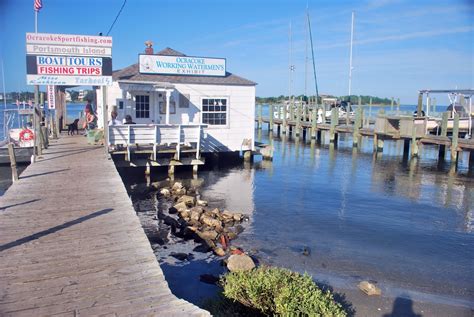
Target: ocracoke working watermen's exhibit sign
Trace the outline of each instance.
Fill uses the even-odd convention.
[[[226,59],[220,58],[193,57],[189,56],[179,56],[157,55],[139,54],[139,72],[146,74],[159,74],[182,75],[213,76],[226,76]]]
[[[112,37],[60,34],[30,33],[26,33],[27,71],[27,85],[94,85],[99,86],[108,85],[112,85]]]

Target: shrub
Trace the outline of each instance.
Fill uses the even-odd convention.
[[[233,272],[226,275],[221,280],[224,289],[223,294],[228,298],[235,300],[248,307],[256,309],[267,315],[299,316],[303,315],[310,316],[347,316],[339,303],[335,302],[332,295],[329,291],[323,291],[316,285],[310,276],[306,274],[302,275],[285,269],[261,266],[263,267],[244,272]]]

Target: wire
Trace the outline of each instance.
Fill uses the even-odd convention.
[[[125,5],[127,0],[124,0],[124,1],[115,19],[109,29],[106,35],[107,36],[108,36],[112,29],[119,17]]]

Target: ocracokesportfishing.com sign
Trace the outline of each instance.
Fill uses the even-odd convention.
[[[139,69],[140,73],[149,74],[161,74],[184,75],[207,76],[226,76],[226,60],[222,58],[208,58],[202,57],[180,56],[150,55],[141,54],[139,56]]]
[[[36,33],[26,33],[27,55],[27,85],[112,85],[112,37],[80,35],[54,34]]]

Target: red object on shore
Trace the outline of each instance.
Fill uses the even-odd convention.
[[[228,239],[225,234],[221,234],[220,238],[220,242],[224,250],[228,249],[227,248],[228,243]]]
[[[239,249],[235,249],[230,252],[232,255],[240,255],[245,253],[241,250]]]

